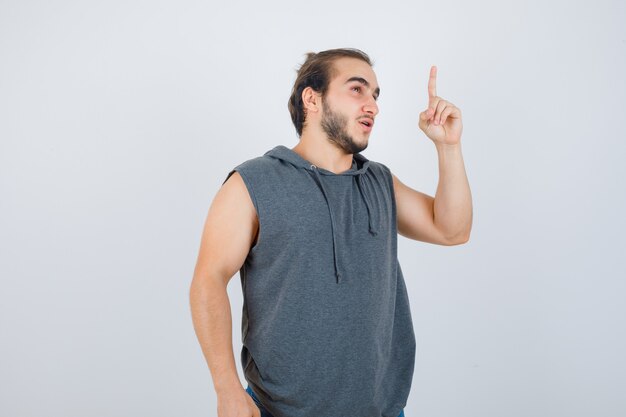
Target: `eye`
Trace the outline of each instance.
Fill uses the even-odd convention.
[[[361,87],[357,86],[352,87],[352,90],[357,90],[359,92],[361,91]]]

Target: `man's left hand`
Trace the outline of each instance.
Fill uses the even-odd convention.
[[[420,113],[419,127],[435,144],[452,145],[459,144],[462,131],[462,122],[460,109],[451,103],[436,95],[436,83],[437,67],[432,65],[428,85],[429,102],[428,107],[425,111]]]

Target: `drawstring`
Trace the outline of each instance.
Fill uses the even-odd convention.
[[[367,193],[363,192],[364,185],[363,182],[363,175],[358,175],[358,179],[357,184],[360,192],[365,202],[367,208],[369,225],[369,231],[372,235],[376,236],[378,232],[374,228],[372,220],[372,215],[371,202]]]
[[[337,242],[336,241],[335,231],[336,227],[334,214],[326,191],[317,168],[313,163],[310,166],[315,175],[314,178],[320,188],[328,206],[331,222],[331,228],[333,243],[333,251],[335,272],[337,280],[339,284],[340,274],[338,264]],[[365,186],[363,182],[363,175],[358,174],[357,186],[366,206],[368,215],[368,223],[369,231],[372,235],[376,236],[378,232],[374,227],[374,224],[372,220],[373,213],[372,204],[365,190]]]
[[[335,233],[335,226],[334,215],[325,189],[316,166],[311,163],[311,167],[315,175],[316,182],[321,189],[327,204],[329,210],[331,221],[331,229],[333,242],[333,246],[334,264],[337,283],[339,283],[340,273],[338,269],[337,258],[337,247]]]

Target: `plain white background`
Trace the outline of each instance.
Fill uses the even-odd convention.
[[[626,361],[624,217],[625,206],[625,5],[620,1],[428,2],[398,3],[389,1],[216,3],[195,1],[125,1],[87,2],[2,1],[0,7],[0,415],[8,417],[38,416],[216,416],[216,400],[211,378],[192,327],[188,293],[208,205],[231,168],[280,144],[293,147],[298,141],[286,107],[290,89],[306,52],[338,47],[357,47],[371,55],[381,88],[379,117],[364,156],[385,163],[407,185],[434,196],[439,178],[435,145],[417,128],[418,114],[426,108],[429,66],[438,65],[438,95],[460,107],[463,113],[462,148],[474,203],[472,239],[466,244],[447,248],[399,238],[399,256],[409,291],[417,343],[416,372],[405,413],[407,417],[626,416]],[[237,275],[229,283],[233,315],[233,342],[241,379],[241,286]]]

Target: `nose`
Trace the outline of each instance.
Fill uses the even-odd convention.
[[[375,116],[378,114],[379,110],[376,100],[372,97],[370,97],[370,99],[365,104],[363,108],[363,111],[370,114],[370,115]]]

